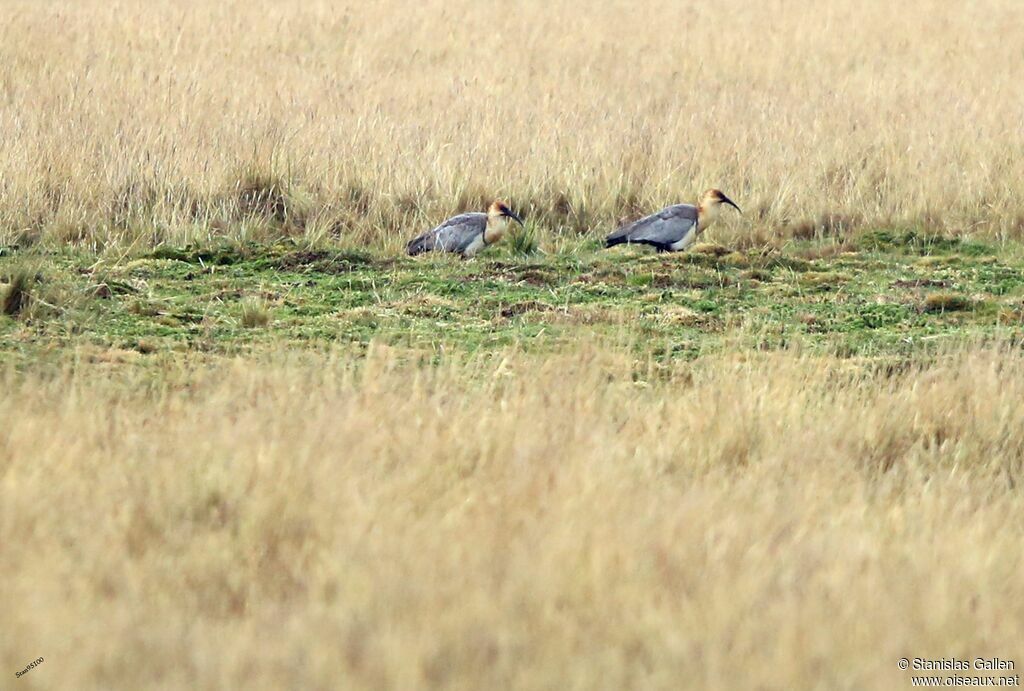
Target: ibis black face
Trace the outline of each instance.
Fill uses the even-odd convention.
[[[523,227],[525,226],[522,220],[514,213],[510,210],[505,210],[503,213],[504,216],[511,218],[517,222]]]
[[[730,199],[723,194],[721,194],[721,202],[729,205],[736,209],[738,212],[742,213],[741,209]]]

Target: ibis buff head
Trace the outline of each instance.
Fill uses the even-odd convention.
[[[523,226],[523,222],[505,203],[499,200],[495,200],[488,209],[487,214],[487,222],[484,237],[486,244],[490,245],[500,240],[508,228],[511,219]]]
[[[740,208],[722,192],[715,187],[704,192],[698,206],[698,211],[701,228],[704,228],[716,219],[721,209],[722,205],[726,204],[741,212]]]

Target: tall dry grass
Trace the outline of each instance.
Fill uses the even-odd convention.
[[[17,683],[53,689],[526,688],[886,689],[910,687],[898,657],[1018,657],[1024,640],[1024,507],[1020,500],[1024,446],[1024,356],[994,349],[952,356],[929,367],[886,379],[866,376],[832,361],[786,356],[710,360],[665,373],[611,350],[585,350],[539,360],[514,354],[421,367],[373,351],[364,361],[308,355],[189,368],[167,364],[158,374],[132,369],[3,375],[0,395],[0,667],[8,675],[41,655],[46,661]]]
[[[719,231],[725,237],[777,238],[894,224],[1003,238],[1022,235],[1024,207],[1018,184],[1024,176],[1024,93],[1019,84],[1024,61],[1024,6],[1015,0],[868,2],[609,2],[593,5],[547,0],[509,4],[462,0],[403,3],[271,2],[3,0],[0,14],[0,242],[80,242],[88,245],[177,243],[219,236],[260,239],[292,234],[314,241],[370,242],[388,249],[452,211],[480,207],[493,196],[505,196],[538,224],[542,241],[551,246],[585,232],[602,233],[619,220],[719,185],[744,206],[748,215]]]

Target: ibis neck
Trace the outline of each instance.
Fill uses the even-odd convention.
[[[508,224],[508,220],[500,215],[496,217],[489,217],[484,232],[484,242],[489,245],[500,240],[506,231]]]
[[[710,225],[717,219],[720,210],[718,204],[702,204],[698,206],[698,232],[702,231]]]

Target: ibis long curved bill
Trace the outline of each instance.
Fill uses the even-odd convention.
[[[621,244],[644,244],[652,246],[659,252],[671,252],[682,251],[694,244],[699,234],[705,230],[719,215],[722,204],[728,204],[741,213],[740,207],[719,190],[710,188],[703,195],[698,205],[680,204],[667,207],[656,213],[621,227],[606,238],[606,248]]]
[[[524,223],[519,216],[510,210],[506,209],[506,216],[516,221],[521,227],[525,227]]]
[[[736,209],[740,213],[742,214],[742,211],[738,205],[737,205],[730,199],[723,194],[719,193],[721,194],[721,202],[729,205]]]

